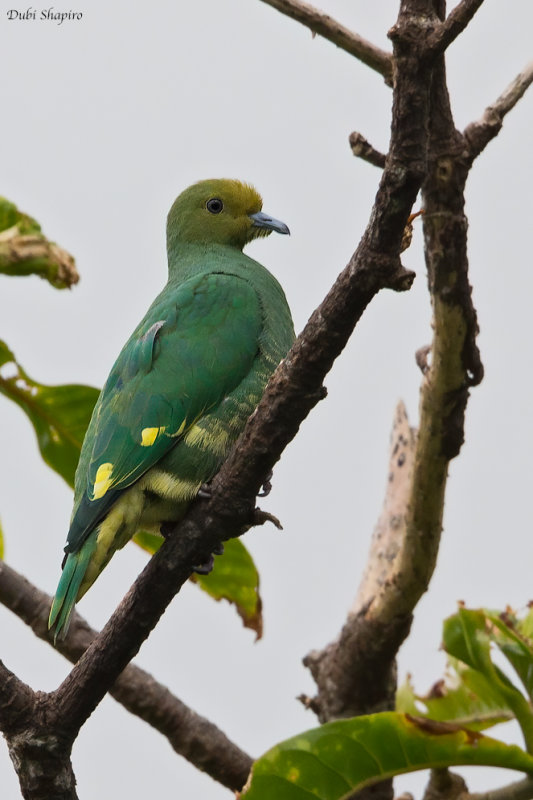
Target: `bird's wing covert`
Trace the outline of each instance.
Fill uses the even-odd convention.
[[[258,349],[262,323],[261,306],[256,292],[246,280],[236,276],[220,273],[208,273],[189,279],[174,290],[163,293],[122,350],[102,391],[87,433],[84,448],[90,448],[90,457],[85,458],[86,481],[84,494],[73,518],[66,549],[75,552],[106,512],[119,492],[132,484],[161,458],[200,417],[211,410],[242,381],[251,368]]]

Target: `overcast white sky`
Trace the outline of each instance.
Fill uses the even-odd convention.
[[[73,291],[58,292],[38,279],[0,278],[0,332],[31,376],[45,383],[103,383],[122,344],[165,281],[164,218],[175,196],[189,184],[204,177],[237,177],[254,183],[264,197],[264,209],[289,224],[293,235],[256,242],[247,251],[271,269],[285,287],[298,331],[350,257],[366,224],[380,173],[351,155],[347,135],[356,128],[381,150],[387,147],[391,94],[375,72],[257,0],[156,0],[142,4],[82,0],[82,21],[8,21],[5,2],[0,15],[3,132],[0,192],[40,221],[46,233],[76,256],[82,280]],[[329,396],[313,413],[275,471],[273,493],[263,505],[283,520],[283,534],[264,526],[245,537],[261,572],[266,635],[257,645],[228,604],[216,604],[192,585],[184,588],[138,656],[139,663],[254,756],[316,721],[294,698],[314,686],[300,659],[336,636],[355,593],[385,485],[388,439],[395,402],[402,397],[415,424],[419,381],[414,351],[430,340],[430,323],[419,229],[403,261],[419,275],[410,294],[382,293],[371,305],[327,381]],[[533,552],[530,512],[533,386],[531,378],[531,201],[533,98],[531,92],[506,119],[503,131],[477,162],[468,185],[471,273],[487,378],[472,394],[467,416],[467,443],[451,470],[441,555],[432,585],[418,608],[411,638],[400,653],[400,676],[412,671],[417,686],[424,691],[441,674],[440,626],[459,598],[471,605],[522,606],[533,597]],[[71,491],[40,459],[30,425],[19,409],[0,398],[2,445],[0,456],[0,506],[8,562],[48,593],[55,590],[71,506]],[[107,699],[84,727],[72,755],[82,798],[169,796],[220,800],[230,793],[174,754],[166,740]],[[449,81],[458,127],[478,117],[531,57],[532,3],[486,3],[448,55]],[[70,666],[0,607],[1,659],[35,689],[55,689]],[[102,626],[145,562],[145,554],[130,545],[116,557],[79,607],[94,626]],[[384,48],[398,9],[396,0],[322,0],[323,9]],[[0,747],[0,783],[3,798],[18,798],[19,788],[4,745]],[[495,783],[490,774],[477,772],[471,780],[475,790]],[[401,786],[418,789],[420,781],[407,777]]]

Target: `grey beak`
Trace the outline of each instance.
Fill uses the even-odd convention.
[[[290,230],[286,224],[274,218],[263,212],[258,212],[249,216],[253,221],[253,226],[269,230],[275,231],[282,234],[290,234]]]

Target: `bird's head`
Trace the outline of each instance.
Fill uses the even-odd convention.
[[[285,224],[262,212],[262,198],[252,186],[236,180],[222,179],[211,179],[196,183],[181,193],[175,201],[170,210],[167,221],[167,240],[169,247],[176,243],[221,244],[233,246],[242,249],[245,244],[258,237],[269,235],[272,230],[288,235],[289,229]]]

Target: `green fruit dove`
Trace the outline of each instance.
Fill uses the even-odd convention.
[[[283,290],[267,269],[241,252],[245,244],[272,231],[289,234],[288,226],[262,212],[262,199],[253,187],[235,180],[206,180],[189,187],[175,200],[167,219],[168,282],[121,351],[99,396],[84,440],[75,479],[74,507],[65,550],[63,570],[50,612],[49,627],[55,629],[55,637],[65,637],[74,605],[88,590],[117,549],[122,548],[139,529],[161,535],[161,526],[180,521],[191,501],[219,469],[256,406],[268,380],[294,341],[293,323]]]

